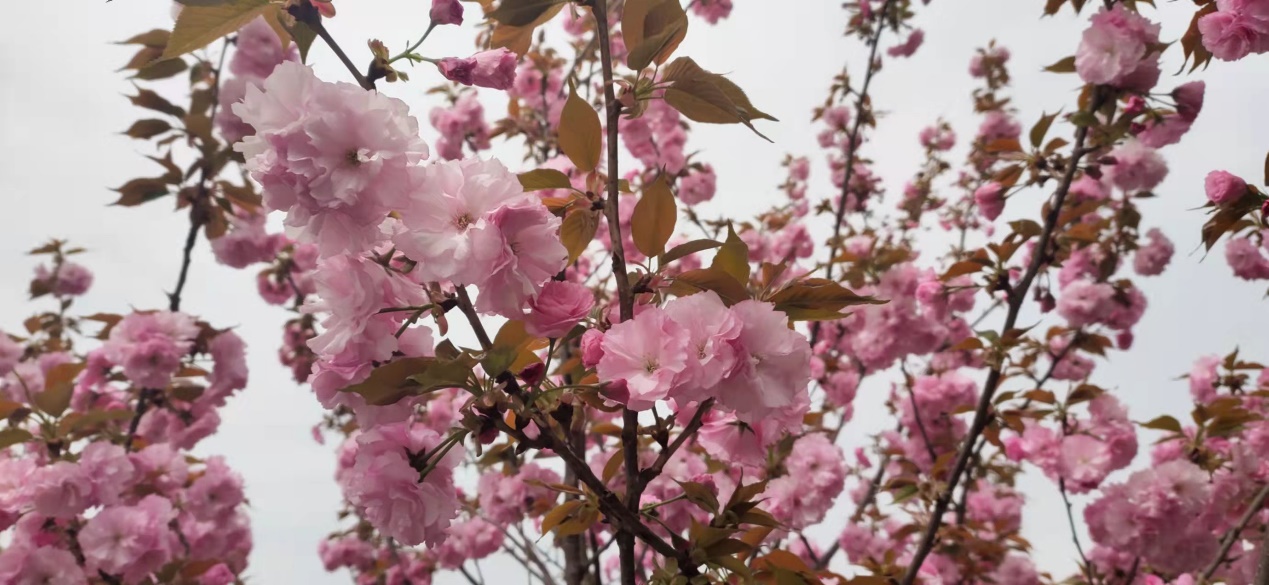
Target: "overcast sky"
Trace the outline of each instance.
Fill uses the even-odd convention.
[[[119,135],[141,113],[122,97],[131,87],[118,70],[133,49],[110,44],[152,27],[170,27],[169,4],[162,0],[116,0],[112,2],[12,2],[0,27],[0,182],[5,204],[0,217],[0,260],[7,276],[0,284],[0,328],[15,330],[36,307],[26,301],[26,285],[33,262],[22,253],[50,237],[68,238],[92,251],[79,259],[98,274],[92,292],[77,306],[83,313],[160,308],[175,280],[186,220],[165,201],[130,209],[105,207],[113,198],[109,188],[154,171],[147,145]],[[1099,367],[1094,380],[1127,401],[1135,421],[1188,411],[1187,384],[1176,380],[1198,356],[1241,347],[1248,358],[1269,360],[1262,284],[1234,280],[1219,253],[1205,260],[1198,246],[1203,175],[1218,167],[1258,181],[1269,139],[1263,108],[1269,94],[1269,56],[1230,64],[1218,62],[1196,76],[1209,82],[1205,109],[1185,141],[1164,151],[1173,168],[1154,200],[1143,202],[1143,228],[1160,227],[1176,242],[1178,253],[1166,275],[1141,282],[1150,304],[1132,350]],[[255,531],[255,549],[248,575],[257,583],[347,583],[346,575],[326,575],[314,553],[321,534],[333,530],[339,495],[332,479],[334,459],[330,448],[315,445],[308,432],[322,412],[307,390],[296,386],[275,359],[285,313],[258,299],[251,271],[235,271],[215,264],[204,241],[199,243],[183,308],[217,326],[235,325],[250,345],[251,384],[224,410],[221,433],[199,446],[200,454],[222,453],[245,478]],[[845,20],[836,0],[739,0],[732,18],[714,28],[697,21],[678,54],[691,56],[705,68],[726,73],[748,92],[754,104],[782,120],[759,128],[776,143],[769,144],[736,127],[695,127],[689,144],[719,171],[718,195],[703,213],[743,218],[771,204],[784,177],[779,163],[785,153],[810,155],[816,161],[814,198],[830,195],[809,116],[845,60],[858,68],[865,58],[858,43],[841,38]],[[884,113],[879,133],[865,151],[895,194],[921,161],[916,132],[940,117],[952,122],[963,139],[974,132],[967,64],[975,49],[993,37],[1012,51],[1013,95],[1026,128],[1043,112],[1073,109],[1077,78],[1040,72],[1040,68],[1074,52],[1083,22],[1070,14],[1042,20],[1040,0],[938,0],[918,10],[916,23],[926,31],[926,45],[910,60],[890,60],[874,82],[874,101]],[[368,60],[364,40],[379,37],[395,49],[426,27],[426,0],[342,0],[329,28],[359,63]],[[1070,574],[1074,552],[1053,485],[1033,474],[1022,483],[1028,494],[1025,535],[1035,544],[1042,568]],[[883,423],[874,415],[888,385],[878,380],[862,390],[857,420],[842,441],[848,451]],[[423,48],[432,57],[470,54],[474,27],[437,30]],[[424,124],[432,102],[423,92],[439,78],[420,70],[409,84],[388,85],[383,91],[406,100]],[[1195,8],[1189,2],[1159,2],[1164,41],[1178,39]],[[315,46],[310,60],[323,79],[346,80],[347,74],[325,48]],[[1036,191],[1010,201],[1009,215],[1033,211],[1046,194]],[[1175,48],[1159,90],[1179,84]],[[498,151],[514,169],[521,156],[513,149]],[[839,528],[820,530],[826,542]]]

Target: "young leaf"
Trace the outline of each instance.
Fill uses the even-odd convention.
[[[705,239],[700,239],[681,244],[675,247],[666,252],[661,258],[661,264],[666,265],[676,260],[695,253],[719,247],[724,244],[713,240]]]
[[[488,14],[489,17],[504,25],[520,27],[532,24],[553,7],[564,4],[567,0],[502,0],[497,8]]]
[[[678,0],[653,0],[639,3],[646,5],[646,9],[642,11],[643,20],[637,41],[629,45],[632,49],[627,57],[628,66],[633,70],[642,70],[654,61],[662,65],[685,38],[688,26],[687,16]],[[623,18],[623,31],[626,27]]]
[[[204,6],[187,5],[181,10],[163,55],[164,59],[170,59],[201,48],[218,39],[237,30],[270,9],[276,9],[269,0],[228,0],[219,4]]]
[[[721,270],[712,268],[687,271],[677,275],[668,290],[672,294],[679,296],[688,296],[706,290],[714,291],[726,305],[730,306],[741,301],[750,299],[749,294],[745,287],[729,274]]]
[[[1043,69],[1046,71],[1057,73],[1072,73],[1076,71],[1075,66],[1075,56],[1069,56]]]
[[[159,119],[145,119],[136,121],[125,133],[126,135],[137,139],[149,139],[166,132],[172,129],[171,124],[166,121]]]
[[[0,431],[0,449],[4,449],[31,440],[33,437],[30,432],[20,428],[7,428]]]
[[[748,246],[738,236],[729,224],[728,229],[728,236],[711,263],[711,268],[722,270],[743,284],[748,282],[750,273]]]
[[[571,183],[567,175],[560,171],[554,169],[544,168],[534,170],[519,174],[518,177],[521,184],[525,191],[531,191],[551,189],[567,189],[572,187]]]
[[[1039,148],[1053,122],[1060,112],[1050,115],[1045,113],[1031,129],[1029,134],[1030,142],[1033,147]]]
[[[750,121],[757,119],[775,119],[769,115],[754,108],[740,88],[722,76],[704,70],[688,57],[681,57],[666,65],[662,80],[672,83],[664,92],[665,101],[691,120],[703,123],[724,124],[741,123],[763,138],[771,141],[755,129]]]
[[[561,115],[558,130],[560,147],[580,172],[591,172],[598,166],[602,149],[602,129],[598,113],[584,100],[576,92],[575,88],[571,88],[570,94],[565,103]]]
[[[660,255],[664,250],[665,245],[673,234],[677,219],[677,207],[674,197],[663,175],[657,177],[653,182],[645,187],[643,194],[635,206],[631,222],[632,239],[640,252],[650,257]]]
[[[598,222],[595,212],[589,209],[575,209],[567,215],[561,225],[560,234],[561,243],[565,246],[569,254],[570,263],[575,262],[580,255],[587,247],[593,239],[597,230]]]
[[[45,389],[33,397],[34,404],[43,412],[55,417],[60,416],[69,406],[74,388],[74,380],[85,367],[84,363],[65,363],[53,367],[45,377]]]
[[[812,278],[793,283],[778,292],[769,299],[774,305],[776,309],[785,312],[791,320],[831,320],[843,317],[841,310],[849,306],[865,304],[882,304],[886,302],[872,297],[859,295],[835,282],[826,279]]]

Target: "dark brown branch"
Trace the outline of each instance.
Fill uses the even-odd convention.
[[[357,67],[325,28],[320,13],[309,2],[301,2],[288,8],[288,12],[300,22],[308,26],[326,43],[357,81],[358,85],[367,90],[375,90],[375,84],[359,71]]]
[[[1266,484],[1257,494],[1236,525],[1223,536],[1218,554],[1206,568],[1197,582],[1204,584],[1208,583],[1217,570],[1226,562],[1226,558],[1233,545],[1240,540],[1241,533],[1260,512],[1269,498],[1269,484]],[[1265,565],[1264,550],[1258,565],[1256,584],[1265,583],[1269,578]]]
[[[993,367],[990,371],[979,399],[972,424],[961,448],[946,487],[937,499],[926,528],[902,581],[901,585],[911,585],[915,582],[919,569],[934,547],[938,532],[959,482],[973,454],[976,444],[992,417],[992,400],[1002,378],[1003,363]],[[1002,338],[1015,328],[1021,309],[1031,285],[1048,255],[1048,249],[1070,187],[1079,169],[1079,162],[1088,152],[1085,146],[1090,126],[1082,125],[1076,131],[1071,158],[1055,193],[1029,266],[1018,283],[1008,294],[1008,312],[1001,330]],[[1087,113],[1097,112],[1104,99],[1101,90],[1096,90]]]

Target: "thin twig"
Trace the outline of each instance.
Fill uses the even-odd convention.
[[[1059,478],[1059,489],[1063,503],[1066,509],[1067,517],[1071,536],[1084,569],[1089,583],[1093,583],[1094,580],[1091,574],[1092,568],[1086,556],[1078,534],[1073,512],[1073,507],[1070,501],[1065,485],[1065,478]]]

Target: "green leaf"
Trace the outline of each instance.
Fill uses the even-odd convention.
[[[520,183],[525,191],[532,191],[552,189],[569,189],[573,187],[568,176],[564,173],[555,169],[543,168],[519,174],[518,176]]]
[[[728,236],[711,263],[711,268],[722,270],[742,284],[748,283],[750,274],[749,253],[747,245],[738,236],[729,224],[728,229]]]
[[[34,436],[29,432],[20,428],[8,428],[0,431],[0,450],[31,440]]]
[[[211,4],[186,5],[179,15],[162,58],[173,58],[201,48],[218,39],[237,30],[272,8],[270,0],[228,0]]]
[[[660,175],[650,184],[645,186],[643,193],[635,206],[631,220],[631,236],[638,250],[648,257],[654,257],[664,252],[664,247],[674,232],[677,219],[677,206],[673,195],[667,183],[664,175]]]
[[[723,244],[714,240],[706,239],[699,239],[676,246],[665,253],[661,258],[661,264],[666,265],[676,260],[695,253],[719,247]]]
[[[502,24],[519,27],[529,25],[533,23],[554,6],[564,3],[568,0],[502,0],[497,8],[487,15]]]
[[[570,94],[564,105],[557,130],[560,148],[580,172],[592,172],[598,165],[602,151],[602,129],[599,116],[595,109],[577,94],[575,88],[570,88]]]

